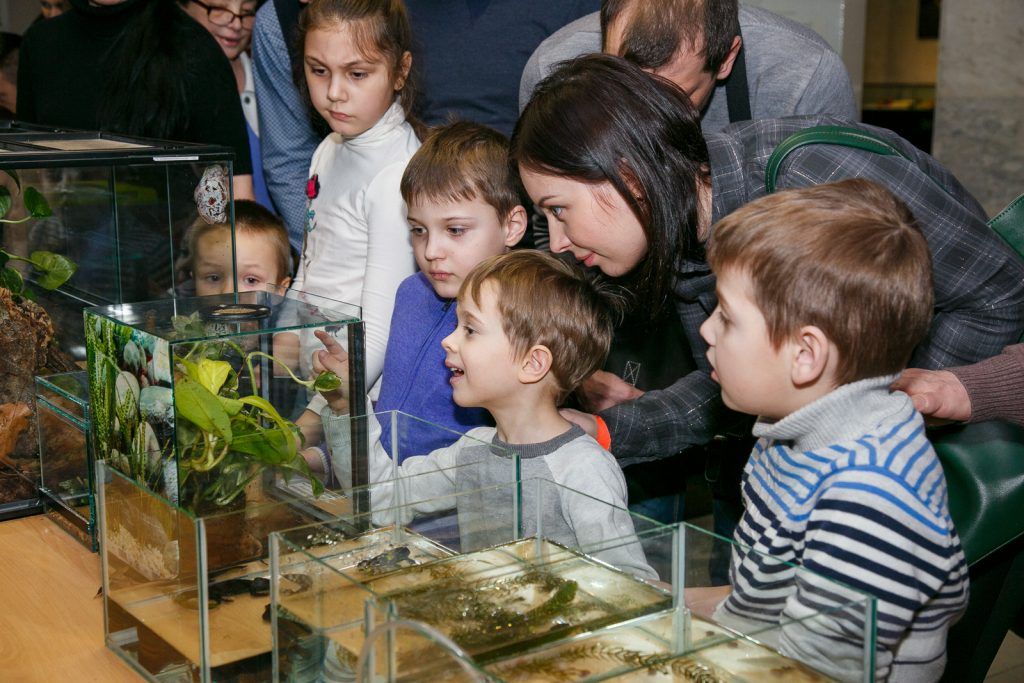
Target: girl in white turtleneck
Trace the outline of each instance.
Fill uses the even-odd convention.
[[[302,14],[299,25],[307,89],[313,109],[323,117],[332,131],[314,152],[306,192],[309,198],[305,240],[294,289],[361,306],[365,323],[366,387],[373,386],[381,372],[395,295],[400,282],[416,270],[399,184],[407,162],[421,143],[407,117],[413,95],[409,86],[411,31],[402,0],[313,0]],[[305,370],[311,361],[308,352],[300,355]]]

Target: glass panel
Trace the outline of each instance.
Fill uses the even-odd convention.
[[[206,587],[200,576],[197,565],[198,549],[195,518],[100,461],[98,465],[102,562],[107,644],[130,665],[149,677],[176,674],[189,681],[199,676],[198,658],[188,658],[202,646],[200,616]]]
[[[41,482],[40,492],[47,502],[47,510],[51,518],[91,550],[96,550],[94,488],[91,484],[92,476],[88,444],[88,393],[86,371],[77,371],[36,378],[36,400]]]

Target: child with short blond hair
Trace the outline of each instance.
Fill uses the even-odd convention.
[[[234,293],[236,286],[238,292],[251,291],[266,291],[268,287],[276,287],[280,293],[291,284],[290,269],[291,254],[287,234],[281,219],[256,202],[249,200],[235,200],[234,205],[234,262],[232,262],[232,233],[230,224],[223,222],[210,223],[200,218],[190,226],[183,239],[182,255],[175,263],[179,293],[199,296]]]
[[[744,513],[737,528],[730,572],[732,590],[714,611],[717,621],[742,628],[783,622],[777,647],[841,681],[860,676],[865,614],[827,609],[857,597],[847,586],[877,597],[877,679],[934,681],[943,673],[947,629],[967,605],[968,575],[963,551],[948,511],[944,473],[909,397],[888,387],[930,329],[933,300],[930,251],[908,208],[883,187],[861,178],[763,196],[714,225],[706,252],[717,279],[718,307],[700,329],[726,406],[759,416],[753,431],[759,440],[743,473]],[[800,572],[785,563],[801,565],[812,571]],[[828,616],[801,621],[820,612]]]

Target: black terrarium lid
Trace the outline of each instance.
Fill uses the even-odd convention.
[[[101,132],[51,127],[12,121],[0,121],[0,169],[63,166],[88,166],[100,164],[203,162],[228,162],[233,160],[233,151],[228,147],[144,138]]]

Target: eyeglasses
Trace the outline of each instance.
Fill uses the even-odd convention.
[[[227,26],[232,23],[235,18],[239,19],[243,27],[250,28],[254,25],[255,11],[248,11],[240,14],[224,7],[212,6],[198,0],[190,0],[196,5],[206,10],[208,18],[212,24],[223,26]]]

